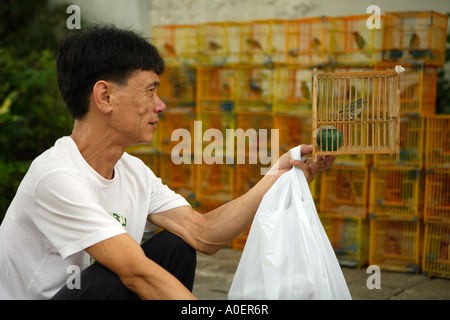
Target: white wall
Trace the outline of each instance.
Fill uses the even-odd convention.
[[[365,14],[368,6],[373,5],[379,5],[382,14],[386,11],[407,11],[434,10],[443,13],[450,12],[450,1],[446,0],[150,0],[150,19],[151,25],[177,24],[194,24],[215,21],[240,21],[264,19],[288,19],[318,16],[337,16]]]
[[[450,12],[450,0],[444,0],[53,0],[51,1],[78,5],[81,9],[82,18],[90,22],[105,22],[114,23],[120,26],[130,27],[146,35],[150,34],[151,26],[170,24],[195,24],[216,21],[243,21],[263,19],[288,19],[318,16],[339,16],[365,14],[368,5],[379,5],[382,14],[386,11],[405,11],[434,10],[444,14]]]

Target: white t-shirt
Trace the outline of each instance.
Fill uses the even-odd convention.
[[[90,265],[90,258],[84,249],[108,238],[127,232],[140,244],[145,226],[151,227],[147,220],[148,214],[157,213],[181,206],[189,205],[185,199],[165,186],[141,160],[125,153],[114,168],[114,178],[110,180],[105,179],[89,166],[80,153],[74,141],[69,137],[63,137],[56,142],[54,146],[35,159],[20,185],[0,227],[0,299],[49,299],[66,284],[67,278],[74,273],[68,266],[78,266],[82,271]]]

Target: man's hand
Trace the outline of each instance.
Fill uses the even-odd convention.
[[[336,157],[336,156],[317,156],[317,162],[314,162],[313,158],[309,158],[304,162],[296,160],[291,159],[290,152],[286,152],[286,153],[282,155],[274,166],[269,170],[267,174],[272,175],[278,176],[290,170],[294,166],[300,168],[304,173],[308,183],[312,181],[317,173],[321,171],[328,170],[332,165]],[[301,145],[301,156],[307,155],[312,153],[313,149],[313,145]]]

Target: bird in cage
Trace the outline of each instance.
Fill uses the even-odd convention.
[[[362,35],[357,31],[355,31],[351,34],[353,34],[354,40],[357,46],[361,53],[362,53],[367,57],[368,57],[370,60],[371,56],[370,52],[366,51],[368,50],[368,45],[366,41]]]
[[[214,41],[210,40],[209,42],[208,40],[208,47],[210,51],[216,51],[222,48],[222,46],[218,43]]]
[[[352,120],[356,120],[359,117],[363,110],[363,104],[367,103],[367,100],[363,98],[360,98],[355,101],[354,101],[345,107],[345,109],[340,111],[339,114],[343,116],[345,118],[349,117],[351,121]]]
[[[320,54],[321,47],[321,43],[319,39],[315,37],[314,37],[311,43],[312,52],[316,54]]]
[[[249,45],[251,50],[262,50],[262,47],[260,43],[256,40],[251,38],[248,38],[246,41],[248,45]]]

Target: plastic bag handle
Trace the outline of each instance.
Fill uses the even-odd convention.
[[[302,192],[303,196],[307,198],[312,203],[313,203],[312,196],[306,177],[304,173],[301,169],[294,167],[293,166],[293,170],[297,171],[300,179],[299,178],[301,189],[302,187]],[[301,145],[295,147],[290,150],[290,155],[292,160],[298,160],[304,162],[306,161],[306,155],[302,156],[301,155]]]
[[[290,150],[290,153],[291,159],[295,160],[304,161],[306,160],[306,156],[301,156],[301,145],[300,145],[296,147],[295,147]]]

